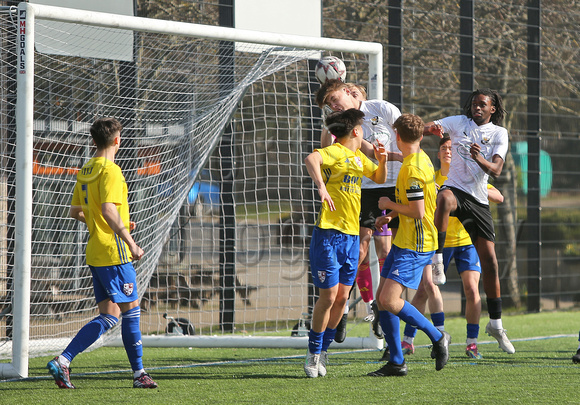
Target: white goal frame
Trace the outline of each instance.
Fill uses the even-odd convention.
[[[35,19],[84,24],[97,27],[124,28],[138,31],[261,44],[269,46],[284,46],[309,49],[367,54],[369,62],[369,99],[383,99],[383,46],[378,43],[271,33],[169,21],[25,3],[20,3],[18,7],[17,86],[16,125],[17,138],[16,155],[16,208],[14,268],[19,270],[14,273],[12,362],[0,364],[0,378],[28,378],[30,306],[33,182],[33,128]],[[167,337],[143,336],[144,346],[229,347],[286,347],[307,348],[307,337],[239,337],[193,336]],[[384,343],[369,332],[369,337],[362,338],[348,337],[340,348],[354,348],[381,349]]]

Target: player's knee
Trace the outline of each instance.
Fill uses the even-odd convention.
[[[100,314],[97,318],[97,320],[102,326],[105,332],[106,331],[110,329],[118,323],[118,318],[112,315],[108,314]]]
[[[464,290],[465,296],[467,301],[474,302],[478,299],[479,299],[479,290],[477,286],[467,285],[464,286]]]

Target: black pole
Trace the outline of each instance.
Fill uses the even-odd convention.
[[[473,90],[474,82],[474,32],[473,28],[474,14],[473,0],[461,0],[460,5],[460,104],[460,108],[464,105]]]
[[[528,60],[527,64],[528,72],[528,112],[527,116],[528,136],[528,184],[527,207],[527,225],[529,238],[528,251],[528,312],[538,312],[542,309],[540,304],[541,296],[541,248],[540,183],[541,103],[541,53],[541,0],[528,0]]]
[[[234,187],[234,160],[233,156],[234,138],[231,123],[225,128],[220,145],[220,154],[222,182],[221,187],[220,245],[220,324],[223,332],[234,332],[235,298],[235,280],[236,276],[235,257],[235,208],[233,195]],[[226,41],[220,41],[218,50],[219,56],[220,96],[227,96],[234,87],[234,43]],[[234,0],[219,0],[219,25],[225,27],[234,27]]]
[[[402,111],[403,97],[403,51],[402,16],[402,0],[389,0],[388,33],[388,93],[387,97],[388,101],[395,105]]]
[[[474,83],[474,32],[473,28],[474,14],[473,0],[461,0],[460,5],[460,109],[464,105],[473,91]],[[466,299],[464,289],[460,287],[461,295],[461,315],[465,315],[466,309]]]

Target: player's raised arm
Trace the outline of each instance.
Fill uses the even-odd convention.
[[[443,127],[439,124],[435,124],[434,122],[430,122],[424,125],[423,135],[426,136],[435,135],[441,138],[443,138],[444,131]]]
[[[369,178],[377,184],[381,184],[385,182],[387,177],[387,161],[388,153],[385,147],[382,143],[378,142],[378,145],[372,145],[375,159],[378,161],[378,168]]]

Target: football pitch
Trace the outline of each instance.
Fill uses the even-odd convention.
[[[469,359],[465,354],[465,319],[458,317],[446,319],[446,329],[452,336],[449,364],[437,373],[429,351],[427,337],[419,331],[415,343],[415,353],[406,357],[409,373],[407,377],[367,377],[366,374],[381,367],[381,350],[340,350],[338,343],[330,346],[327,377],[307,379],[302,368],[306,349],[264,349],[144,348],[144,365],[159,385],[158,389],[133,389],[128,361],[122,348],[101,348],[78,356],[72,364],[71,379],[77,390],[59,390],[45,368],[50,357],[30,359],[29,379],[0,382],[0,404],[97,404],[109,403],[146,404],[318,404],[390,404],[442,403],[447,404],[502,404],[507,403],[552,404],[579,403],[575,384],[580,374],[580,365],[573,364],[571,359],[577,348],[580,311],[565,311],[504,316],[504,325],[517,351],[510,356],[499,349],[496,341],[484,333],[487,316],[482,317],[478,347],[484,358],[480,360]],[[349,336],[368,336],[368,324],[352,322],[348,324]]]

